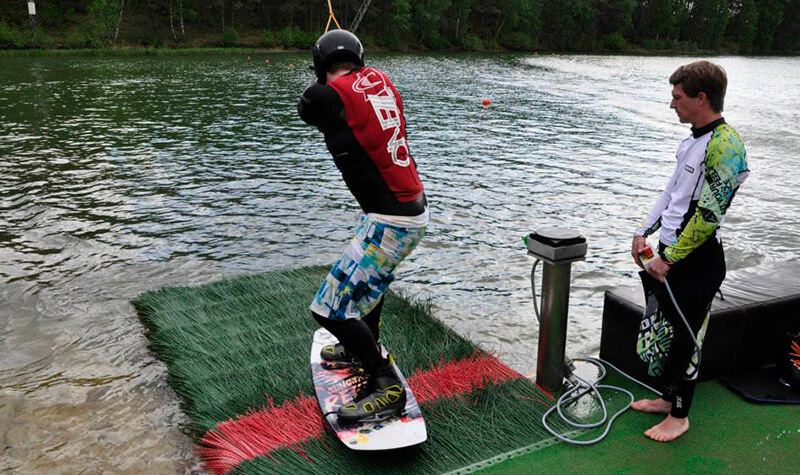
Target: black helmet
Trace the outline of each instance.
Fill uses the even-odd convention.
[[[327,80],[327,69],[334,63],[338,61],[350,61],[359,66],[364,66],[364,49],[359,39],[352,33],[346,30],[336,29],[323,34],[317,41],[313,48],[313,56],[315,73],[320,84],[325,84]]]

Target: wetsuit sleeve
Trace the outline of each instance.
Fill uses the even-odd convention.
[[[322,126],[326,120],[332,117],[340,117],[344,109],[344,105],[335,90],[327,85],[320,85],[315,78],[304,91],[301,96],[297,106],[297,110],[300,117],[303,121],[311,125]]]
[[[661,224],[661,215],[669,203],[670,199],[670,192],[667,188],[659,197],[641,227],[636,230],[634,234],[636,236],[642,236],[646,237],[652,234],[660,228]]]
[[[707,147],[705,158],[705,177],[696,209],[681,233],[673,244],[665,248],[664,255],[670,262],[679,262],[711,237],[719,226],[729,206],[738,187],[747,175],[746,153],[743,146],[733,132],[724,132],[714,134]]]
[[[634,235],[647,237],[654,233],[661,227],[661,217],[663,212],[669,205],[676,181],[676,176],[678,172],[678,168],[676,164],[676,168],[668,184],[654,204],[645,220],[640,227],[635,231]]]

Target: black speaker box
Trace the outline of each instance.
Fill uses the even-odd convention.
[[[699,380],[706,380],[748,369],[774,364],[786,332],[800,330],[800,262],[793,261],[777,266],[765,266],[729,271],[721,287],[722,297],[718,294],[712,304],[711,316],[703,346]],[[632,376],[656,387],[660,386],[658,381],[647,374],[647,365],[636,355],[636,342],[639,326],[644,309],[644,293],[640,286],[620,287],[605,291],[600,356]],[[681,326],[674,331],[687,331]]]

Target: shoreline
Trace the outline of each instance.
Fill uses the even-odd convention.
[[[33,56],[159,56],[182,55],[223,54],[228,55],[251,54],[277,54],[306,52],[305,50],[283,49],[274,49],[251,47],[212,47],[178,48],[132,47],[122,47],[118,48],[105,48],[61,49],[57,48],[45,49],[0,49],[0,57]]]
[[[216,54],[223,55],[254,54],[296,54],[309,53],[311,49],[301,48],[269,48],[253,46],[224,47],[218,46],[180,48],[162,47],[125,47],[83,48],[78,49],[64,48],[24,49],[0,49],[0,57],[57,56],[156,56]],[[791,58],[800,57],[800,53],[790,54],[780,54],[744,55],[726,51],[690,50],[652,50],[633,48],[623,51],[611,51],[607,50],[574,52],[568,51],[524,50],[469,50],[457,49],[435,50],[370,48],[372,53],[389,54],[498,54],[526,54],[547,56],[560,55],[589,56],[667,56],[712,57],[727,56],[768,58],[777,57]]]

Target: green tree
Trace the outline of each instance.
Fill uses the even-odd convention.
[[[608,35],[617,33],[624,36],[629,32],[633,24],[633,18],[637,6],[635,0],[595,0],[593,7],[596,12],[597,32],[600,37],[604,37]]]
[[[783,19],[780,24],[777,31],[774,45],[774,49],[780,51],[787,53],[800,51],[800,0],[791,0],[785,10]]]
[[[27,42],[27,37],[25,33],[13,27],[0,22],[0,49],[21,49],[25,47]]]
[[[634,36],[637,41],[652,40],[664,42],[677,38],[679,30],[678,20],[678,16],[675,11],[676,5],[675,0],[644,0],[639,3],[635,16]]]
[[[37,3],[37,10],[39,13],[40,19],[44,27],[61,29],[68,25],[75,13],[75,7],[71,5],[67,6],[59,2],[44,2],[41,7]]]
[[[501,7],[496,0],[477,0],[473,5],[470,18],[471,31],[485,42],[490,43],[490,46],[498,46],[496,41],[499,30],[503,28],[504,22]]]
[[[500,9],[501,15],[505,20],[504,27],[498,32],[500,41],[503,46],[514,49],[529,49],[538,45],[538,39],[540,31],[540,19],[541,7],[538,0],[502,0]]]
[[[758,13],[758,21],[757,32],[754,41],[754,50],[760,53],[769,53],[772,49],[777,29],[783,19],[784,13],[788,0],[761,0],[757,3]]]
[[[442,38],[440,27],[441,25],[441,19],[446,9],[450,7],[451,0],[416,0],[411,2],[412,10],[412,28],[420,44],[435,49],[439,49],[446,46]]]
[[[120,16],[122,5],[120,0],[95,0],[89,5],[87,10],[93,27],[93,33],[106,43],[110,43],[115,38],[115,34]]]
[[[753,52],[753,46],[758,24],[758,11],[754,0],[733,0],[731,4],[731,8],[733,15],[731,22],[729,25],[727,35],[730,39],[738,44],[738,54],[747,54]]]
[[[412,26],[411,5],[408,0],[392,0],[390,3],[387,26],[383,40],[384,44],[389,47],[396,48],[406,44],[412,33]]]
[[[728,0],[696,0],[691,11],[691,16],[686,26],[687,38],[702,48],[709,49],[716,49],[722,46],[726,29],[730,19],[730,9]]]
[[[454,42],[460,45],[463,45],[465,39],[470,33],[469,22],[469,18],[472,11],[472,7],[476,0],[453,0],[451,9],[452,13],[452,38]]]
[[[596,39],[594,28],[596,12],[591,6],[591,0],[545,0],[542,10],[542,29],[541,40],[544,46],[552,50],[561,51],[578,51],[591,50],[594,46]]]

